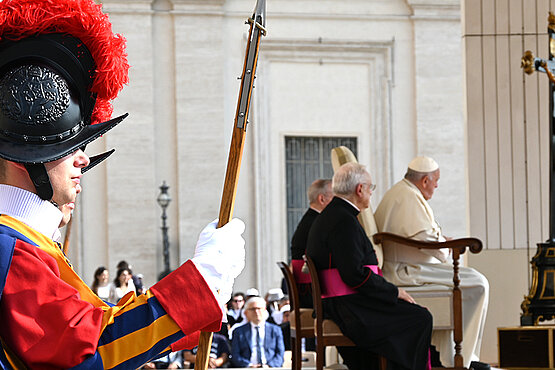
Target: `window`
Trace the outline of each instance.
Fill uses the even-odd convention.
[[[357,156],[357,139],[354,137],[285,137],[286,170],[287,228],[287,255],[290,260],[290,241],[299,221],[308,208],[308,201],[306,193],[307,189],[313,181],[319,178],[331,178],[333,175],[333,170],[331,162],[331,149],[342,145],[348,147]]]

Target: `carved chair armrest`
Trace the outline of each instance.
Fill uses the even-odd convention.
[[[411,247],[426,249],[433,249],[448,248],[452,249],[453,253],[453,309],[454,331],[453,335],[455,343],[455,353],[454,360],[456,369],[463,368],[463,358],[461,354],[461,343],[463,339],[462,326],[462,294],[460,289],[459,264],[459,259],[460,255],[464,254],[467,248],[473,253],[479,253],[482,249],[482,242],[476,238],[463,238],[442,242],[430,242],[408,239],[395,234],[382,232],[374,235],[372,240],[376,243],[385,245],[388,243],[396,243]]]
[[[446,248],[457,249],[460,254],[464,254],[467,247],[473,253],[479,253],[482,249],[482,242],[476,238],[463,238],[455,239],[443,242],[431,242],[415,240],[407,238],[394,234],[386,232],[381,232],[373,235],[373,241],[378,244],[386,244],[390,242],[401,244],[405,246],[424,249],[437,249]]]

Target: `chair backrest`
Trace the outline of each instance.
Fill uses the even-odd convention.
[[[302,327],[301,322],[300,302],[298,290],[297,285],[295,281],[294,276],[289,265],[282,261],[277,263],[285,279],[289,294],[290,303],[292,307],[293,313],[293,320],[291,320],[291,329],[295,329],[300,331]]]
[[[317,340],[322,340],[323,332],[323,309],[322,304],[321,289],[320,285],[318,272],[311,258],[305,255],[304,257],[309,269],[309,273],[311,277],[312,294],[313,300],[313,305],[316,316],[316,334]]]

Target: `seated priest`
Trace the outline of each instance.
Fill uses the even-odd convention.
[[[304,261],[303,257],[305,254],[308,235],[313,222],[321,212],[329,203],[333,197],[331,186],[331,179],[316,179],[309,187],[307,191],[307,196],[309,203],[309,207],[301,219],[295,231],[291,240],[291,251],[293,271],[298,288],[299,294],[300,307],[307,308],[313,308],[312,295],[309,271],[303,272]]]
[[[428,358],[432,327],[432,317],[427,309],[415,304],[411,296],[382,277],[377,267],[378,263],[373,247],[357,218],[360,211],[369,207],[370,197],[375,186],[365,167],[357,163],[346,163],[337,170],[332,181],[332,188],[335,196],[314,222],[309,233],[306,253],[313,261],[319,273],[322,289],[322,303],[325,317],[334,321],[345,335],[355,343],[357,347],[337,347],[349,369],[362,369],[377,368],[377,355],[381,355],[388,359],[388,369],[425,369],[429,366]]]

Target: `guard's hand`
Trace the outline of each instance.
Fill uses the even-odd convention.
[[[398,288],[398,298],[406,301],[410,303],[416,304],[415,300],[403,289],[402,288]]]
[[[204,228],[199,237],[196,247],[194,256],[192,260],[203,277],[214,293],[218,301],[221,306],[225,305],[231,297],[234,280],[244,268],[245,264],[245,242],[241,235],[245,229],[244,223],[238,219],[233,219],[221,228],[216,229],[218,221],[217,219]]]

